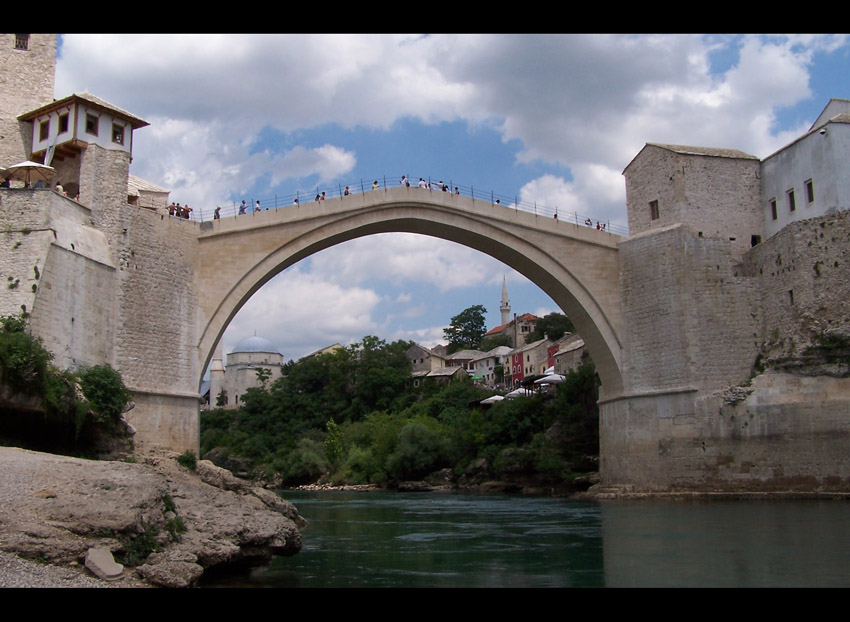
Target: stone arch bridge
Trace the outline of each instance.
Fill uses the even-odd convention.
[[[617,245],[622,238],[614,234],[451,193],[415,187],[396,187],[200,223],[198,238],[198,271],[196,278],[198,297],[198,368],[202,373],[209,363],[215,347],[232,318],[256,291],[276,274],[312,254],[348,240],[379,233],[406,232],[427,235],[459,243],[492,256],[526,276],[550,296],[571,319],[583,337],[597,368],[606,395],[615,395],[622,389],[621,359],[622,353],[618,258]]]
[[[766,315],[788,306],[787,291],[794,286],[798,303],[788,313],[818,310],[802,297],[813,287],[811,271],[776,272],[780,253],[784,264],[809,261],[803,251],[791,246],[799,232],[789,227],[740,257],[726,239],[702,235],[683,224],[667,224],[627,237],[451,193],[411,187],[394,188],[199,223],[170,217],[126,204],[126,182],[96,185],[80,203],[47,189],[5,189],[0,194],[0,219],[7,223],[0,259],[10,286],[0,290],[0,306],[5,312],[28,311],[31,329],[54,354],[57,366],[64,368],[108,362],[119,369],[134,395],[135,407],[128,415],[139,439],[179,450],[198,449],[200,437],[198,389],[202,375],[226,327],[244,303],[274,275],[314,253],[349,240],[378,233],[409,232],[446,239],[486,253],[522,273],[544,291],[567,313],[583,336],[603,384],[600,396],[600,473],[602,486],[640,491],[778,489],[791,485],[850,491],[850,461],[846,450],[849,379],[765,373],[752,378],[754,360],[765,337]],[[848,219],[838,214],[798,225],[820,240],[829,226],[834,240],[850,237]],[[837,268],[831,286],[814,289],[836,291],[837,308],[847,299],[844,273]],[[837,244],[823,265],[843,266],[845,245]]]

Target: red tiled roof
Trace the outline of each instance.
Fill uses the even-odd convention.
[[[528,313],[523,313],[525,314],[521,315],[507,323],[496,327],[485,333],[485,336],[493,335],[498,334],[502,332],[510,326],[517,320],[536,321],[540,321],[540,318],[532,314]]]

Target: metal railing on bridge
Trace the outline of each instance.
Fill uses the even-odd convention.
[[[374,178],[370,181],[361,179],[353,183],[317,186],[315,190],[300,190],[289,194],[252,197],[220,204],[219,217],[224,218],[236,216],[247,217],[261,211],[288,208],[296,208],[304,203],[335,199],[342,199],[346,196],[401,186],[401,175],[389,182],[386,177]],[[430,177],[422,178],[426,189],[432,192],[449,192],[510,209],[532,213],[538,216],[553,218],[559,221],[592,228],[620,235],[628,235],[628,228],[608,220],[601,221],[588,215],[527,201],[521,201],[515,196],[510,196],[479,188],[457,184],[451,179],[445,182]],[[213,219],[215,208],[194,208],[189,219],[197,221],[208,221]],[[420,186],[419,178],[413,179],[405,175],[412,189]],[[244,199],[245,205],[244,214],[239,212]]]

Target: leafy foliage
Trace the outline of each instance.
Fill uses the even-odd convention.
[[[157,541],[158,530],[152,526],[146,526],[142,533],[133,538],[127,538],[122,540],[123,549],[116,555],[115,559],[121,564],[127,566],[136,567],[142,564],[151,553],[158,552],[162,550]]]
[[[598,454],[597,376],[591,363],[570,374],[554,396],[505,400],[485,410],[478,402],[492,393],[468,383],[412,385],[406,352],[409,342],[387,343],[375,337],[366,337],[352,347],[286,364],[284,374],[266,387],[246,391],[240,410],[211,410],[201,414],[201,453],[269,475],[279,474],[287,486],[323,480],[341,484],[386,483],[418,478],[448,466],[460,473],[475,460],[484,458],[492,477],[534,477],[549,482],[565,481],[596,466],[587,458]]]
[[[535,329],[527,338],[527,342],[531,343],[547,337],[553,341],[559,339],[566,333],[571,333],[575,332],[575,328],[572,322],[566,315],[555,312],[546,315],[537,322]]]
[[[187,468],[194,471],[197,467],[197,458],[195,454],[192,450],[187,450],[177,458],[178,464]]]
[[[500,346],[510,346],[511,342],[510,337],[506,334],[499,334],[485,337],[479,342],[478,349],[485,352],[488,352],[493,349]]]
[[[450,326],[444,330],[444,336],[450,343],[450,351],[454,351],[477,348],[486,332],[486,325],[485,320],[486,308],[481,305],[475,305],[466,309],[451,319]]]
[[[44,450],[62,451],[86,455],[93,443],[98,429],[116,430],[111,424],[118,421],[131,395],[122,382],[120,374],[106,365],[82,369],[75,373],[59,370],[51,364],[53,356],[44,346],[42,341],[26,332],[26,316],[0,316],[0,380],[10,394],[39,398],[45,415],[40,418],[12,411],[3,418],[3,433],[21,444]],[[78,399],[77,384],[84,399]]]
[[[0,317],[0,367],[5,385],[13,392],[29,396],[43,396],[47,390],[48,378],[51,372],[49,365],[53,357],[40,339],[25,332],[25,319],[12,316]]]
[[[131,398],[131,394],[124,384],[119,373],[107,364],[80,369],[77,374],[83,394],[95,412],[97,421],[117,421]]]

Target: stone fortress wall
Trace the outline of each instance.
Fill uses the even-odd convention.
[[[850,277],[850,211],[845,210],[790,224],[768,240],[768,244],[758,245],[745,255],[740,266],[740,273],[758,281],[759,305],[762,310],[761,337],[764,354],[799,352],[827,331],[837,331],[850,336],[850,298],[848,288]]]
[[[631,237],[620,244],[620,279],[625,322],[624,373],[627,393],[687,388],[708,391],[735,385],[747,379],[758,351],[760,312],[754,279],[737,276],[730,241],[720,238],[700,237],[683,225],[670,226]]]
[[[30,328],[55,355],[54,364],[63,368],[109,363],[118,370],[134,393],[135,407],[128,416],[141,435],[177,449],[198,449],[198,417],[197,296],[193,289],[197,257],[197,225],[128,204],[129,152],[78,142],[78,157],[55,158],[56,180],[79,179],[79,203],[47,189],[26,189],[15,187],[0,193],[0,213],[5,241],[0,247],[0,273],[6,285],[0,292],[0,313],[15,315],[23,311],[30,315]],[[7,166],[30,158],[34,123],[18,121],[18,116],[53,102],[57,38],[54,34],[0,35],[0,160]],[[147,188],[138,201],[141,206],[164,207],[167,195],[152,197]]]
[[[850,211],[836,211],[789,224],[775,235],[766,237],[761,193],[753,197],[751,160],[694,155],[648,146],[626,170],[630,224],[641,231],[620,243],[620,276],[624,323],[624,396],[601,402],[601,471],[604,488],[638,491],[850,491],[850,382],[847,351],[842,364],[811,364],[805,355],[827,333],[850,337],[850,281],[846,264],[850,256]],[[710,200],[705,192],[671,191],[670,162],[681,169],[702,171],[706,179],[725,179],[726,205],[690,206],[692,200]],[[714,231],[705,225],[706,213],[721,215]],[[658,199],[659,217],[652,221],[647,204]],[[758,212],[762,231],[749,224]]]
[[[122,178],[114,172],[126,170],[126,153],[90,146],[82,158],[93,182],[81,184],[90,208],[47,189],[36,190],[14,189],[0,193],[0,217],[6,226],[0,248],[0,311],[5,314],[29,313],[31,331],[44,340],[58,367],[67,368],[108,363],[118,370],[134,393],[135,407],[127,416],[143,437],[156,439],[176,449],[196,449],[199,437],[197,384],[201,373],[197,360],[197,297],[194,286],[198,223],[167,217],[127,203],[125,186],[107,181]]]
[[[197,223],[168,217],[127,203],[127,180],[129,173],[129,153],[106,149],[90,144],[83,153],[81,167],[81,200],[92,205],[93,221],[109,240],[116,269],[114,366],[124,377],[134,393],[136,406],[127,417],[144,438],[154,439],[175,449],[197,449],[199,434],[198,409],[198,385],[200,374],[197,351],[197,295],[194,275],[197,271]]]

